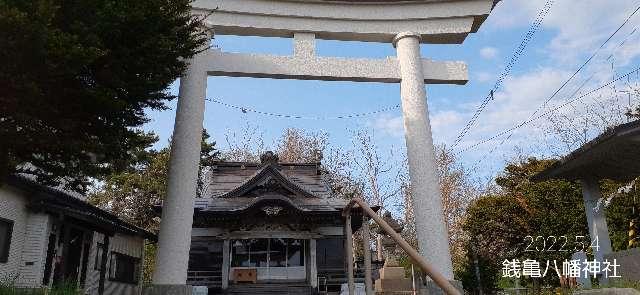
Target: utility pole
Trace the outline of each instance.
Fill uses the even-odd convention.
[[[471,251],[474,265],[476,281],[477,281],[477,286],[479,293],[477,294],[482,295],[483,295],[483,290],[481,280],[479,265],[476,251],[475,238],[472,238]]]

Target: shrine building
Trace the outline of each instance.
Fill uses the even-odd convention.
[[[300,288],[311,290],[338,288],[346,281],[344,221],[342,211],[349,201],[341,196],[333,196],[318,163],[280,163],[276,154],[268,152],[262,155],[260,163],[236,162],[218,162],[208,176],[201,197],[196,199],[188,268],[187,283],[194,286],[206,286],[213,290],[222,290],[239,286],[259,286],[266,283],[273,285],[280,283],[282,288]],[[355,218],[351,228],[356,231],[361,225],[361,218]],[[357,209],[352,215],[361,216]]]

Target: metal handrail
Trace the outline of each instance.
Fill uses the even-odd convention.
[[[357,204],[363,211],[367,215],[371,218],[405,251],[416,263],[423,271],[428,276],[447,294],[452,295],[461,295],[461,293],[441,274],[429,263],[398,234],[392,229],[390,225],[386,222],[366,204],[363,200],[354,197],[343,210],[343,217],[350,217],[352,208]]]

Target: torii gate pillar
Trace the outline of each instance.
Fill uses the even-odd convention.
[[[425,85],[423,78],[423,72],[420,49],[420,35],[408,32],[399,34],[394,38],[393,43],[397,50],[397,55],[400,67],[401,85],[401,99],[409,170],[412,189],[411,193],[414,207],[415,225],[420,253],[443,275],[450,280],[453,280],[453,269],[449,250],[448,233],[444,219],[442,201],[431,129],[428,114]]]
[[[207,74],[204,65],[202,52],[194,56],[189,62],[187,70],[180,80],[179,95],[171,147],[167,186],[167,196],[163,202],[162,219],[159,233],[155,267],[153,275],[153,284],[158,285],[163,285],[162,290],[151,294],[175,294],[167,292],[167,288],[181,290],[186,281],[194,211],[194,205],[197,187],[197,181],[200,158],[205,103]]]

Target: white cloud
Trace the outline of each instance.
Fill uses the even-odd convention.
[[[498,49],[497,49],[494,47],[483,47],[480,51],[480,56],[484,58],[485,59],[493,59],[497,57],[498,53]]]
[[[482,72],[477,72],[475,76],[477,81],[482,83],[490,81],[495,78],[494,74],[487,72],[486,72],[480,71]]]
[[[452,136],[463,122],[464,119],[460,113],[456,111],[446,110],[448,111],[442,111],[430,114],[430,121],[433,133],[433,137],[439,139],[439,142],[442,142],[442,138]],[[388,114],[381,114],[372,121],[368,125],[373,128],[376,132],[387,136],[400,137],[404,136],[404,128],[402,115],[395,116]]]
[[[434,141],[438,144],[451,141],[462,125],[465,121],[461,113],[457,111],[447,110],[449,111],[442,111],[430,114],[430,118]]]
[[[565,0],[556,2],[518,65],[517,71],[504,81],[501,89],[497,91],[472,128],[455,150],[460,150],[518,125],[529,118],[544,102],[600,45],[634,10],[638,5],[636,0],[603,1],[599,0]],[[640,58],[640,27],[634,34],[630,33],[640,26],[640,13],[637,13],[582,71],[543,109],[535,115],[539,115],[565,102],[568,98],[588,77],[593,76],[580,92],[585,93],[611,80],[614,75],[611,70],[613,64],[617,75],[627,72]],[[554,124],[549,117],[543,117],[516,130],[508,140],[503,136],[460,154],[465,164],[472,165],[491,150],[491,155],[480,165],[479,169],[501,169],[504,159],[519,153],[538,156],[551,153],[564,154],[572,148],[561,146],[559,135],[553,130]],[[516,47],[546,1],[510,0],[500,2],[481,29],[487,39],[486,47],[479,50],[479,57],[486,59],[498,58],[500,54],[491,50],[503,33],[518,34],[510,48]],[[451,145],[462,128],[471,118],[484,97],[484,93],[475,93],[472,98],[443,113],[431,113],[435,142]],[[621,103],[612,98],[611,91],[603,90],[556,111],[559,117],[567,118],[569,129],[580,123],[580,118],[587,117],[593,122],[594,110],[606,112],[608,108],[618,108]],[[480,82],[486,82],[496,76],[484,71],[473,72],[473,78]],[[504,52],[506,47],[498,46]]]
[[[475,127],[477,131],[479,129],[488,132],[494,132],[512,127],[525,120],[539,107],[566,78],[569,73],[553,68],[541,68],[525,74],[508,78],[505,82],[502,90],[494,94],[494,99],[489,105],[482,116],[482,123]]]
[[[538,33],[542,30],[554,33],[552,39],[545,47],[550,57],[567,65],[574,65],[584,59],[584,55],[594,52],[601,43],[613,32],[618,28],[637,6],[637,0],[627,0],[605,1],[599,0],[567,0],[563,1],[555,1],[550,12],[545,18],[543,24]],[[546,1],[518,0],[500,1],[483,27],[484,29],[498,31],[508,28],[521,27],[525,28],[530,26],[539,11],[544,5]],[[607,51],[615,47],[617,43],[632,31],[640,16],[636,15],[616,36],[602,54],[605,59],[608,55]],[[631,42],[627,46],[636,46],[636,42]]]
[[[371,122],[369,124],[376,132],[383,135],[396,137],[400,137],[404,135],[404,128],[402,116],[393,116],[389,114],[382,114],[377,117]]]
[[[570,73],[552,68],[538,68],[531,72],[509,78],[504,81],[502,90],[495,93],[494,98],[486,107],[472,128],[459,145],[459,149],[472,145],[478,142],[517,125],[531,116],[533,112],[537,109],[566,78]],[[437,113],[431,114],[434,137],[435,142],[450,145],[454,142],[459,132],[473,115],[480,103],[478,99],[472,103],[461,105],[458,110],[449,110]],[[510,150],[524,138],[532,139],[539,138],[540,131],[535,123],[519,129],[505,145],[501,147],[499,151]],[[489,150],[499,144],[501,138],[462,154],[465,158],[475,161]]]

